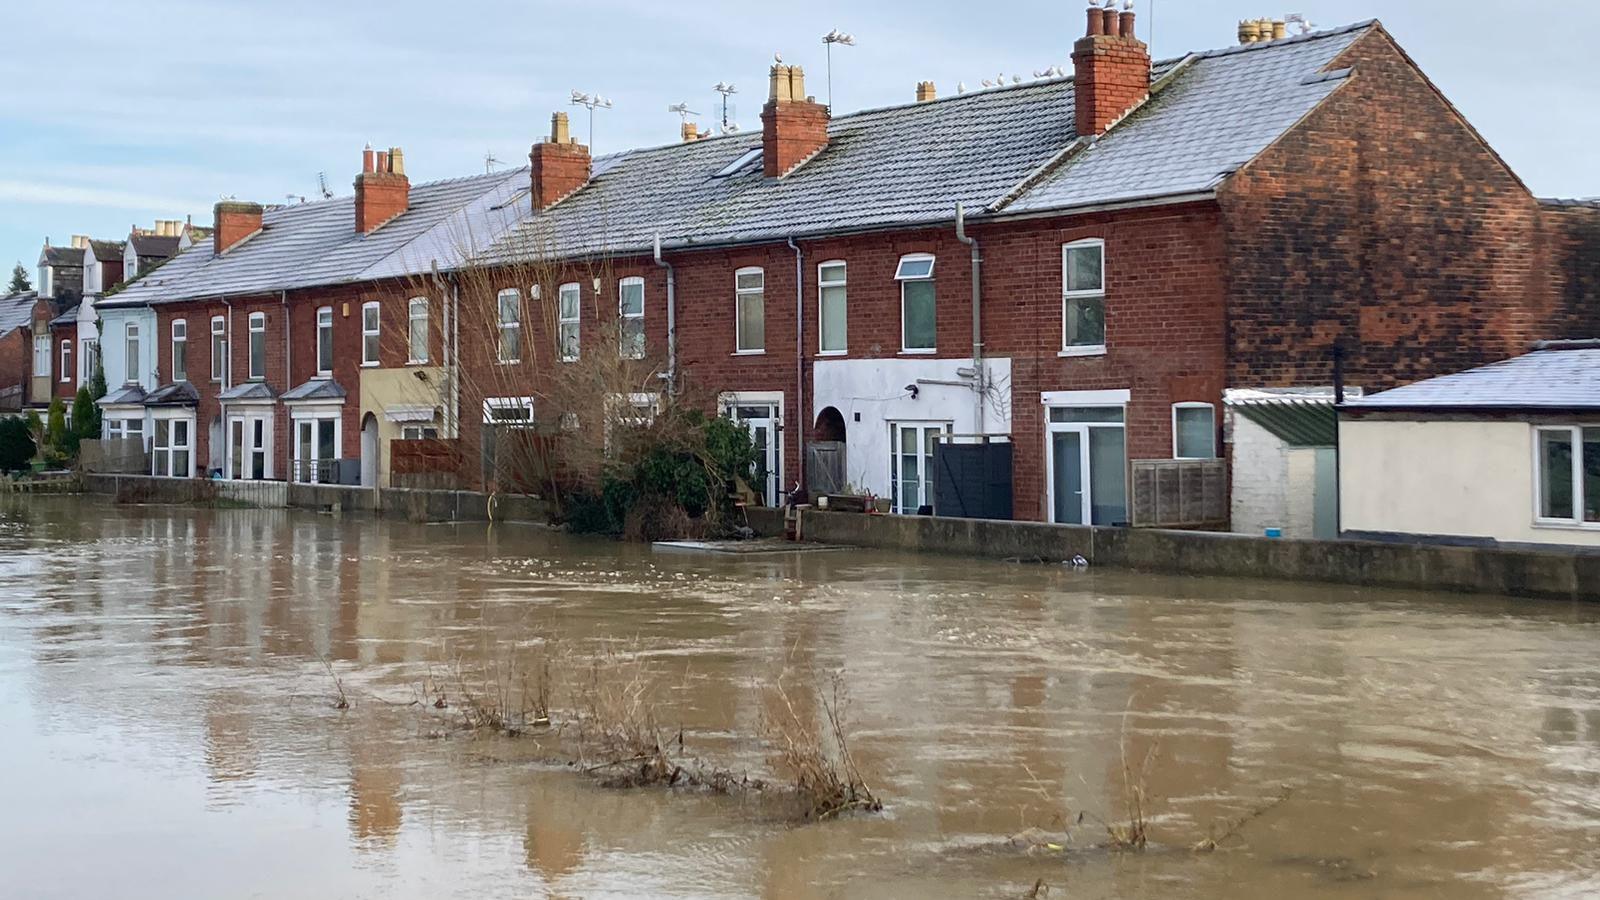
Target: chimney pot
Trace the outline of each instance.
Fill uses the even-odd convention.
[[[1087,12],[1088,20],[1086,32],[1086,36],[1092,37],[1104,34],[1104,17],[1100,8],[1091,0]]]
[[[370,173],[375,171],[375,153],[369,144],[363,151],[363,173]]]
[[[1276,40],[1287,38],[1287,22],[1283,20],[1274,20],[1272,23],[1272,38]]]
[[[919,103],[928,102],[937,98],[936,88],[934,82],[930,81],[924,81],[917,84],[916,95],[916,101]]]
[[[697,123],[685,121],[682,125],[681,130],[681,138],[684,143],[691,143],[699,140],[699,135]]]
[[[389,155],[387,151],[378,151],[376,155],[376,171],[380,173],[387,173],[389,170]]]
[[[389,171],[394,174],[399,175],[405,175],[403,150],[397,146],[389,150],[390,167]]]
[[[548,140],[533,145],[529,154],[532,204],[536,211],[543,211],[584,186],[592,175],[592,161],[589,148],[574,141],[571,136],[568,115],[562,111],[552,114],[551,134]]]
[[[1074,91],[1076,130],[1080,137],[1093,137],[1102,134],[1148,96],[1151,79],[1151,64],[1148,47],[1135,36],[1135,18],[1131,4],[1126,4],[1120,14],[1109,1],[1104,9],[1089,9],[1089,33],[1074,44],[1075,87]],[[1094,29],[1097,14],[1100,20],[1099,34]]]
[[[777,64],[771,68],[771,88],[768,102],[762,112],[763,134],[763,170],[766,177],[781,177],[825,147],[828,142],[829,109],[805,94],[803,67]]]

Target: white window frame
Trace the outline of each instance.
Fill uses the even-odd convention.
[[[195,473],[196,417],[191,411],[158,411],[152,412],[150,433],[151,475],[157,475],[157,463],[164,458],[166,471],[158,477],[193,478]],[[187,466],[185,472],[179,473],[173,469],[173,458],[177,452],[183,452],[187,458]],[[180,422],[185,425],[186,443],[178,444],[172,440],[175,424]],[[163,422],[167,433],[167,444],[163,446],[157,443]]]
[[[411,298],[408,302],[407,322],[408,364],[426,364],[429,360],[429,344],[431,324],[429,320],[430,306],[428,298],[424,296]],[[421,353],[417,353],[417,330],[419,322],[421,326]]]
[[[362,346],[362,367],[378,367],[381,363],[381,307],[378,301],[367,301],[361,306]],[[369,312],[372,316],[369,323]]]
[[[1533,487],[1532,506],[1535,526],[1600,531],[1600,522],[1585,521],[1587,502],[1584,467],[1584,444],[1583,431],[1588,430],[1600,430],[1600,423],[1585,425],[1541,425],[1532,427]],[[1570,477],[1572,492],[1573,517],[1568,518],[1547,517],[1543,515],[1542,500],[1545,478],[1541,436],[1548,433],[1568,435],[1573,447]]]
[[[94,377],[95,369],[99,362],[99,343],[97,339],[84,338],[80,340],[78,349],[79,383],[81,385],[90,383]]]
[[[953,423],[947,420],[894,420],[889,422],[890,459],[889,463],[891,511],[899,515],[916,515],[922,506],[932,507],[934,503],[933,486],[933,450],[926,445],[926,436],[930,431],[935,435],[950,435],[953,430]],[[902,507],[900,486],[903,474],[900,465],[903,454],[901,447],[902,433],[906,430],[914,430],[918,435],[918,450],[919,468],[917,493],[919,502],[908,510]]]
[[[1071,300],[1097,298],[1101,301],[1102,317],[1104,317],[1106,297],[1106,241],[1102,238],[1089,238],[1063,244],[1061,260],[1062,284],[1061,323],[1061,350],[1058,355],[1064,357],[1089,356],[1103,356],[1108,350],[1104,335],[1100,344],[1069,344],[1067,334],[1068,308]],[[1071,251],[1096,246],[1100,252],[1100,285],[1094,289],[1068,290],[1068,261]]]
[[[48,333],[34,335],[33,343],[33,377],[51,377],[52,354],[50,348],[51,339]]]
[[[333,342],[333,309],[330,305],[316,309],[316,358],[318,378],[331,378],[335,353]],[[324,367],[324,357],[328,362]]]
[[[125,368],[125,384],[137,384],[140,379],[140,355],[142,351],[142,332],[139,323],[130,321],[125,323],[124,334]]]
[[[1216,405],[1208,402],[1195,402],[1187,401],[1172,404],[1171,416],[1173,456],[1174,460],[1214,460],[1220,457],[1217,444],[1216,413]],[[1179,439],[1179,412],[1186,409],[1205,409],[1209,415],[1211,442],[1209,456],[1185,456],[1180,454]]]
[[[174,383],[187,382],[187,365],[188,361],[187,346],[187,319],[179,318],[171,321],[170,326],[170,338],[171,346],[169,364],[171,371],[171,376]],[[181,356],[183,363],[181,370],[179,366],[180,352],[180,344],[182,348]]]
[[[534,398],[530,396],[520,397],[497,397],[485,398],[483,402],[483,424],[499,427],[533,427],[535,423],[534,414]],[[496,413],[508,410],[526,411],[525,418],[509,419],[497,417]]]
[[[762,355],[766,353],[765,340],[765,275],[763,267],[743,267],[735,271],[735,306],[734,317],[736,337],[735,348],[735,355]],[[751,297],[759,298],[762,308],[762,317],[763,327],[758,346],[751,344],[743,332],[743,319],[742,312],[744,304]],[[740,279],[752,275],[760,277],[760,286],[752,288],[740,287]]]
[[[558,289],[558,316],[557,333],[558,355],[562,362],[576,362],[581,356],[581,285],[575,282],[560,285]],[[570,316],[566,313],[565,302],[569,294],[573,299],[572,307],[573,311]],[[570,342],[568,338],[569,327],[571,335]]]
[[[221,316],[213,316],[210,320],[210,334],[211,338],[210,349],[211,356],[210,365],[211,380],[216,383],[224,383],[228,372],[228,337],[225,318]]]
[[[342,460],[342,427],[343,415],[342,404],[308,403],[303,405],[291,408],[290,417],[291,430],[290,435],[291,478],[296,483],[322,484],[320,469],[314,464],[323,460],[316,459],[310,460],[313,464],[307,471],[301,449],[301,426],[311,423],[313,439],[318,433],[325,422],[333,422],[333,450],[329,462]]]
[[[439,430],[436,423],[413,423],[401,426],[401,440],[408,441],[433,440],[439,438]]]
[[[740,424],[746,424],[750,421],[740,417],[740,408],[765,407],[771,410],[768,459],[763,461],[767,471],[766,483],[750,485],[762,492],[774,506],[781,505],[785,494],[784,489],[784,424],[785,394],[781,391],[742,391],[721,393],[718,398],[723,417]]]
[[[521,290],[514,288],[506,288],[498,291],[496,297],[497,347],[496,357],[500,365],[520,364],[524,343],[522,331],[522,324],[524,316]],[[505,299],[509,296],[515,300],[512,308],[516,318],[508,320],[505,316]],[[516,353],[507,355],[507,340],[508,332],[514,332],[516,339]]]
[[[843,356],[848,354],[848,263],[843,260],[830,260],[817,264],[818,289],[818,322],[818,356]],[[827,335],[825,329],[825,292],[827,288],[840,288],[844,291],[845,319],[844,334],[840,335],[840,347],[836,349],[827,349]],[[824,281],[823,270],[839,266],[845,270],[844,277]]]
[[[142,412],[129,414],[116,415],[108,412],[103,420],[103,429],[104,437],[108,439],[139,439],[141,448],[145,447],[146,430],[144,426],[145,418]]]
[[[921,283],[934,284],[934,271],[936,267],[936,255],[924,253],[915,253],[902,256],[897,266],[895,280],[900,283],[901,303],[901,321],[902,343],[901,353],[909,355],[928,355],[937,353],[937,296],[934,297],[935,336],[933,345],[926,347],[911,347],[907,339],[906,290],[907,285]],[[927,274],[922,275],[906,274],[907,263],[929,262]]]
[[[1080,460],[1080,480],[1084,487],[1080,504],[1080,517],[1085,527],[1093,523],[1093,473],[1089,447],[1089,430],[1097,428],[1123,428],[1124,452],[1122,463],[1124,470],[1124,489],[1131,515],[1131,482],[1128,477],[1128,409],[1131,403],[1131,389],[1041,392],[1044,429],[1043,458],[1045,462],[1046,501],[1045,522],[1054,523],[1056,504],[1056,486],[1050,464],[1054,433],[1076,431],[1083,436]],[[1058,408],[1113,408],[1122,411],[1121,422],[1054,422],[1050,411]]]
[[[60,373],[59,380],[64,383],[70,383],[73,377],[72,364],[72,340],[65,339],[61,342],[60,351]]]
[[[263,381],[266,376],[266,317],[264,312],[254,312],[249,314],[247,322],[248,334],[248,355],[247,364],[249,381]],[[257,368],[258,356],[260,365],[259,372]],[[259,355],[257,351],[259,345]]]
[[[235,411],[231,409],[225,421],[225,447],[222,468],[225,479],[245,481],[274,479],[274,416],[270,404],[258,409],[243,407]],[[253,458],[256,453],[261,453],[263,478],[253,479]],[[258,447],[254,439],[256,423],[261,425],[262,442]],[[235,424],[239,425],[243,445],[235,443],[233,429]],[[234,455],[236,449],[239,453],[240,471],[234,470]]]
[[[48,265],[41,265],[39,268],[39,285],[38,296],[47,299],[53,299],[53,267]]]
[[[619,340],[618,349],[619,358],[623,359],[642,360],[646,354],[645,311],[646,299],[644,278],[633,276],[619,280],[618,285]],[[625,301],[625,291],[632,287],[637,287],[639,292],[639,311],[635,314],[627,313]],[[637,322],[637,340],[633,342],[628,331],[630,322]]]

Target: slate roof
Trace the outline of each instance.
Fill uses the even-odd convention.
[[[125,241],[112,241],[90,240],[90,248],[98,261],[121,261],[124,256]]]
[[[136,385],[125,385],[118,388],[113,389],[98,401],[98,405],[108,406],[142,405],[147,395],[142,386]]]
[[[277,392],[264,382],[248,381],[228,389],[219,395],[219,400],[223,402],[252,401],[271,401],[277,399]]]
[[[250,294],[426,273],[435,259],[442,270],[458,266],[464,252],[480,240],[484,246],[518,222],[530,210],[528,168],[411,186],[408,211],[366,235],[355,231],[354,196],[266,209],[262,230],[218,258],[213,252],[213,242],[205,239],[138,279],[115,297],[117,305],[141,305],[146,303]]]
[[[1292,447],[1333,447],[1336,443],[1337,424],[1332,398],[1310,398],[1282,397],[1229,402],[1229,407],[1237,414],[1250,420]]]
[[[73,304],[50,321],[51,326],[75,324],[80,310],[81,304]]]
[[[177,254],[181,238],[177,236],[148,235],[135,233],[129,239],[133,246],[135,254],[141,258],[167,259]]]
[[[336,382],[326,378],[310,380],[284,393],[281,398],[285,402],[335,401],[347,398],[347,391]]]
[[[1076,142],[1073,79],[1058,79],[980,91],[929,102],[839,116],[830,123],[828,147],[781,180],[764,177],[758,162],[725,179],[714,174],[763,142],[755,132],[602,157],[588,185],[550,209],[534,215],[483,258],[502,261],[530,251],[553,255],[643,251],[658,233],[667,247],[713,245],[952,221],[957,201],[973,216],[1033,213],[1207,191],[1260,152],[1332,92],[1348,72],[1325,72],[1328,63],[1376,24],[1370,23],[1156,63],[1152,77],[1160,88],[1146,104],[1097,142]],[[1063,163],[1062,154],[1077,145],[1088,147]]]
[[[1153,97],[1099,141],[1080,141],[1075,134],[1073,80],[1053,79],[968,93],[929,102],[839,115],[829,124],[829,146],[782,179],[765,178],[758,159],[727,178],[716,174],[763,143],[758,131],[598,157],[587,185],[547,211],[531,211],[527,168],[412,186],[410,210],[366,237],[354,232],[353,197],[268,209],[262,231],[218,258],[204,240],[131,285],[116,297],[119,305],[242,295],[422,274],[436,261],[444,271],[474,260],[493,264],[536,253],[545,257],[647,252],[658,234],[669,248],[705,246],[949,223],[959,201],[973,218],[1058,212],[1110,203],[1190,196],[1212,190],[1336,89],[1347,73],[1325,71],[1334,58],[1376,25],[1369,23],[1155,63]]]
[[[1342,408],[1357,411],[1408,410],[1563,410],[1600,409],[1600,341],[1573,342],[1573,349],[1544,349],[1490,365],[1426,380],[1347,403]]]
[[[29,324],[33,309],[38,299],[36,291],[24,291],[0,297],[0,336],[8,334],[15,329]]]
[[[146,406],[190,406],[198,403],[198,391],[189,382],[178,382],[162,386],[148,394],[144,401]]]
[[[62,247],[51,246],[44,249],[42,256],[45,264],[55,267],[59,266],[70,267],[82,267],[84,262],[84,252],[82,248]]]

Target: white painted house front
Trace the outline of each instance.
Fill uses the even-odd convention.
[[[945,437],[1011,434],[1011,359],[1005,358],[985,359],[985,387],[981,390],[972,359],[918,359],[820,359],[813,368],[812,421],[822,420],[828,410],[836,410],[844,422],[845,477],[849,487],[891,499],[893,512],[912,514],[933,503],[932,474],[933,445]]]
[[[1433,379],[1349,403],[1339,409],[1341,525],[1346,536],[1477,544],[1600,546],[1600,340],[1544,343],[1536,352],[1482,368]]]

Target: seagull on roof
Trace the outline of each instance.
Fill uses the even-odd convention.
[[[776,64],[781,64],[783,61],[780,50],[780,52],[774,52],[774,60]]]

